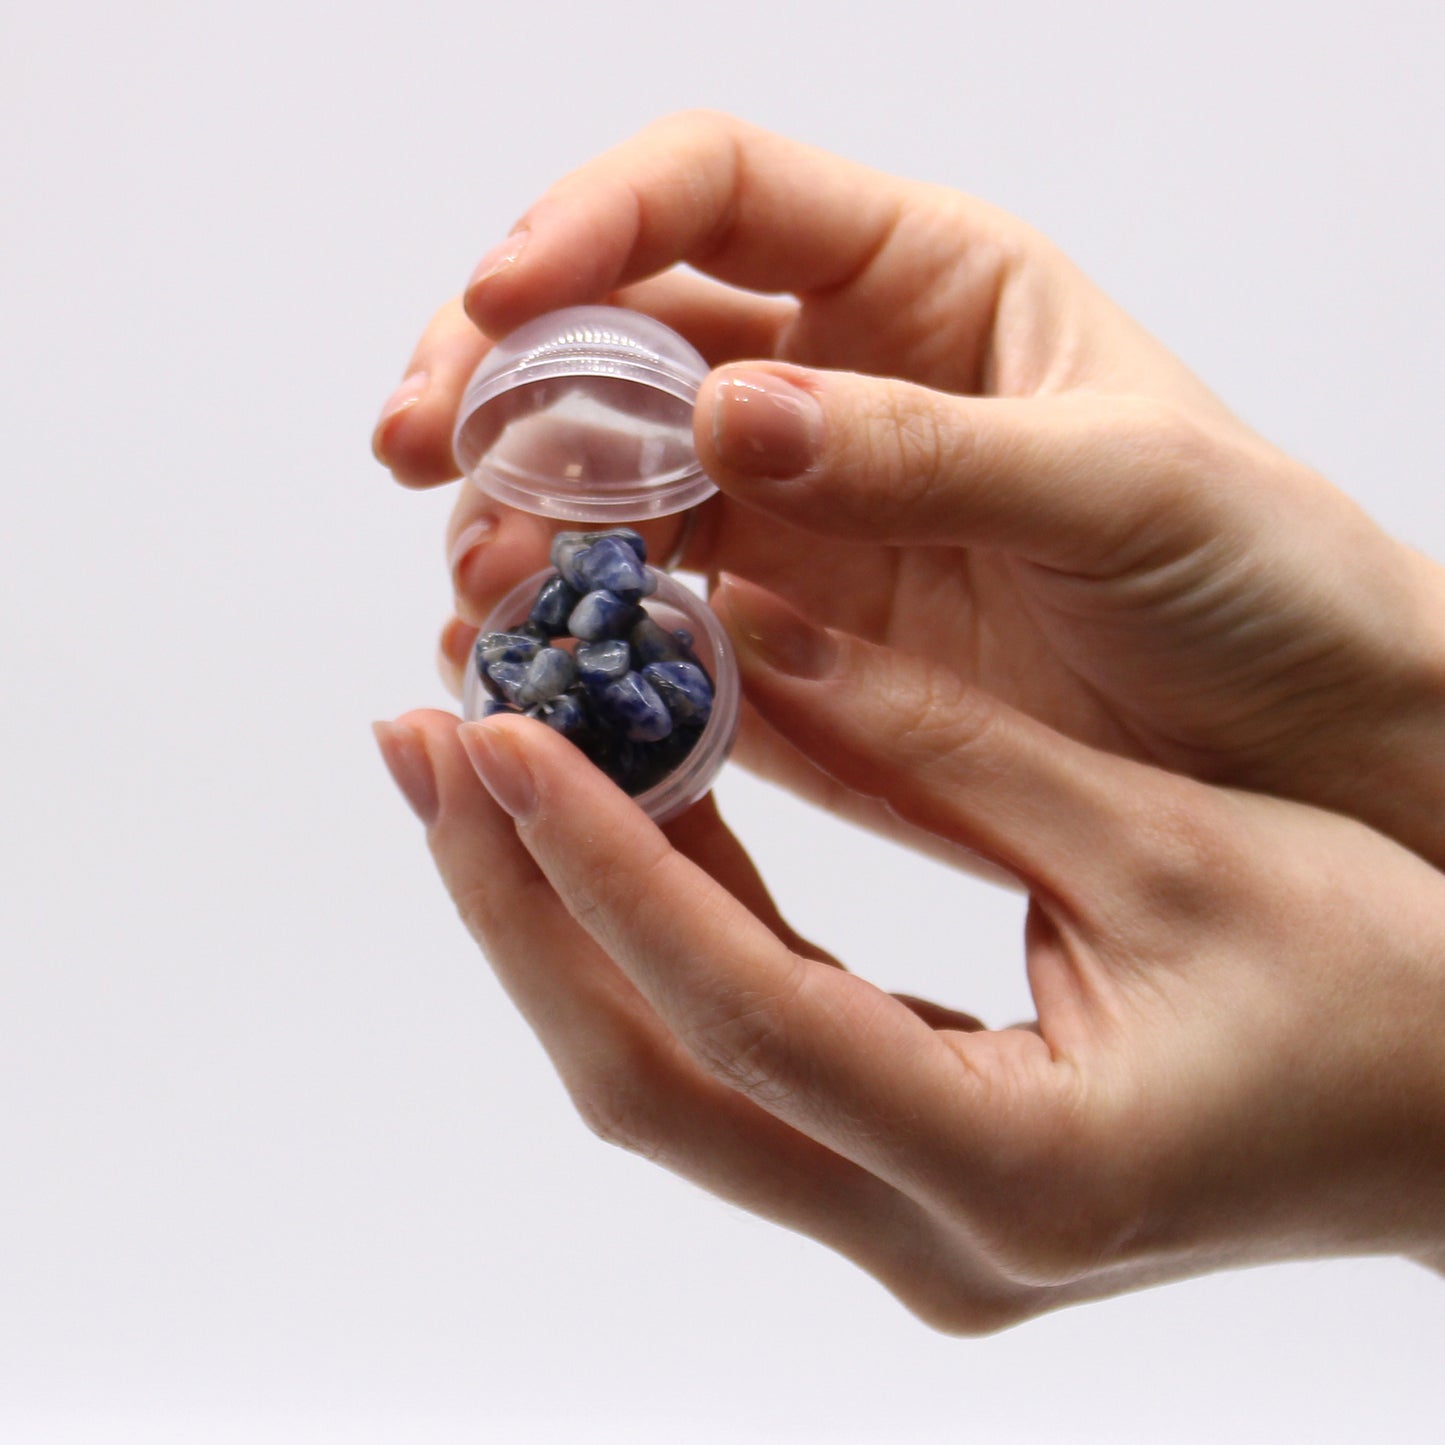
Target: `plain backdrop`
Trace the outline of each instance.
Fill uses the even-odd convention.
[[[1445,13],[1438,4],[842,4],[739,0],[720,5],[172,3],[5,5],[0,38],[5,272],[0,301],[7,498],[0,540],[4,696],[0,911],[0,1439],[19,1442],[468,1442],[1414,1441],[1440,1438],[1445,1285],[1398,1260],[1326,1262],[1227,1274],[1066,1311],[981,1342],[933,1336],[865,1276],[810,1242],[749,1218],[590,1136],[458,923],[372,746],[368,721],[444,700],[432,648],[449,603],[440,536],[452,492],[403,493],[369,459],[368,432],[424,321],[547,182],[668,110],[713,105],[885,169],[971,189],[1040,225],[1264,433],[1327,472],[1395,532],[1445,559],[1439,422],[1444,350]],[[795,923],[869,976],[1006,1022],[1026,1012],[1018,901],[838,828],[732,769],[719,797]]]

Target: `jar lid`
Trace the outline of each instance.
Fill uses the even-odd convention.
[[[585,306],[552,311],[518,328],[489,352],[473,375],[464,394],[453,439],[454,454],[461,471],[482,490],[510,506],[549,517],[592,522],[643,520],[691,508],[717,490],[702,469],[692,441],[692,405],[709,368],[699,353],[677,333],[649,316],[615,307]]]

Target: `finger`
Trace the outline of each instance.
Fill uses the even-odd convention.
[[[864,795],[840,782],[761,717],[745,696],[740,711],[740,724],[731,760],[830,814],[920,854],[999,886],[1016,890],[1021,886],[1017,877],[959,843],[905,821],[883,798]]]
[[[452,617],[444,624],[439,638],[437,661],[439,674],[448,690],[458,701],[462,699],[464,677],[470,654],[478,633],[477,627],[467,624],[458,617]]]
[[[943,836],[979,853],[1077,912],[1130,872],[1139,817],[1159,794],[1153,770],[1086,748],[1004,705],[936,664],[814,625],[769,592],[728,576],[712,600],[737,646],[744,687],[754,706],[782,735],[849,789],[882,800],[906,822]]]
[[[383,406],[372,440],[374,454],[405,487],[431,487],[459,476],[452,452],[452,428],[465,384],[491,345],[467,317],[458,298],[442,306],[429,323],[410,361],[403,382]]]
[[[935,272],[966,273],[970,240],[987,241],[977,289],[979,300],[996,288],[1005,235],[1017,245],[1026,229],[982,205],[950,196],[950,214],[961,226],[939,225],[933,207],[910,209],[921,188],[720,115],[694,112],[663,120],[563,179],[526,213],[514,234],[480,264],[466,293],[467,310],[487,332],[500,335],[551,307],[595,301],[623,286],[685,261],[721,280],[750,290],[807,294],[847,290],[867,274],[897,235],[898,254],[884,257],[883,271],[893,275],[906,258],[908,288],[916,289]]]
[[[747,358],[772,356],[776,353],[780,338],[795,321],[800,307],[790,298],[760,296],[716,283],[682,269],[676,268],[616,291],[607,299],[613,304],[648,314],[685,336],[712,367]]]
[[[893,997],[906,1006],[933,1030],[949,1030],[971,1033],[983,1031],[986,1026],[976,1017],[926,999],[902,993],[894,993]]]
[[[549,545],[555,526],[546,520],[493,501],[472,486],[462,488],[448,531],[448,565],[453,591],[453,604],[459,619],[472,628],[482,628],[504,597],[522,582],[548,565]]]
[[[1208,519],[1222,517],[1238,466],[1225,441],[1162,401],[1083,394],[1026,399],[956,396],[903,382],[771,364],[728,367],[706,380],[695,411],[695,441],[705,468],[729,497],[822,536],[895,544],[982,545],[1061,569],[1116,574],[1206,533]]]
[[[574,922],[518,840],[514,825],[483,789],[458,742],[455,717],[418,711],[376,731],[398,780],[420,774],[431,849],[446,886],[510,996],[534,1028],[588,1124],[605,1139],[647,1155],[740,1206],[813,1235],[897,1286],[913,1272],[931,1226],[912,1205],[881,1181],[785,1125],[703,1072],[679,1048],[635,989]],[[714,812],[696,810],[688,830],[693,848],[717,863],[736,849]],[[745,878],[731,882],[749,892]]]
[[[992,1127],[979,1098],[980,1081],[952,1047],[905,1006],[860,978],[793,953],[716,880],[671,846],[664,834],[598,770],[581,765],[566,740],[526,719],[497,717],[462,728],[464,742],[488,788],[517,817],[519,835],[574,917],[628,976],[704,1071],[804,1134],[906,1190],[935,1160],[981,1158]]]

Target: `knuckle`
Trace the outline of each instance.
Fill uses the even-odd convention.
[[[1006,1100],[999,1100],[1005,1118],[1015,1113],[1016,1123],[999,1129],[987,1170],[977,1170],[966,1184],[969,1190],[968,1223],[982,1253],[1005,1285],[1004,1304],[1012,1305],[1014,1291],[1025,1291],[1020,1306],[1029,1314],[1045,1306],[1037,1293],[1073,1283],[1128,1260],[1140,1235],[1138,1171],[1108,1127],[1104,1108],[1088,1108],[1076,1082],[1057,1090],[1052,1108],[1042,1117],[1033,1106],[1024,1114],[1009,1109]]]
[[[931,771],[945,764],[957,766],[983,750],[1000,717],[998,707],[982,691],[968,686],[945,667],[919,666],[915,663],[897,683],[894,712],[895,740],[892,751],[903,765],[915,771]]]
[[[1181,523],[1203,523],[1234,470],[1228,444],[1216,425],[1194,410],[1160,398],[1135,397],[1125,402],[1118,421],[1116,459],[1134,474],[1153,479],[1143,499],[1147,503],[1142,521],[1152,528],[1160,525],[1171,535],[1177,533]]]
[[[668,143],[683,143],[686,149],[692,144],[721,136],[731,136],[738,128],[738,121],[728,113],[714,108],[700,106],[681,108],[657,119],[646,128],[646,132]]]
[[[581,1119],[590,1132],[604,1143],[654,1161],[660,1159],[664,1153],[660,1132],[654,1121],[651,1101],[632,1071],[623,1066],[597,1070],[583,1083],[569,1084],[569,1093]]]
[[[494,891],[485,884],[474,884],[455,892],[454,901],[457,912],[468,934],[484,948],[492,935],[501,911],[494,899]]]
[[[911,512],[932,505],[952,474],[966,465],[966,436],[956,436],[938,407],[921,398],[913,388],[890,383],[880,415],[868,431],[863,461],[864,475],[889,479],[890,504]]]
[[[1126,434],[1130,437],[1142,460],[1149,462],[1159,472],[1179,478],[1191,477],[1213,469],[1219,455],[1219,445],[1213,431],[1194,410],[1162,398],[1131,398],[1122,417]]]
[[[709,1004],[698,1006],[678,1032],[683,1044],[707,1072],[730,1087],[761,1103],[780,1102],[797,1092],[796,1055],[789,1035],[791,1006],[805,986],[811,964],[796,957],[782,981],[766,992],[731,992]]]
[[[1159,789],[1140,820],[1134,870],[1135,889],[1142,897],[1145,916],[1163,919],[1173,933],[1188,921],[1218,918],[1222,886],[1241,878],[1245,872],[1239,829],[1227,796],[1181,781]]]
[[[1032,1317],[1046,1307],[1042,1293],[1020,1292],[999,1296],[985,1296],[974,1290],[939,1298],[932,1290],[924,1293],[912,1292],[901,1297],[903,1303],[920,1322],[936,1332],[955,1338],[980,1339],[1003,1332]]]

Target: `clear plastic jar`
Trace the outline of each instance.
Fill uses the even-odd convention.
[[[557,310],[522,326],[494,348],[477,368],[464,394],[454,434],[456,462],[472,483],[504,504],[547,517],[617,526],[667,515],[696,505],[717,490],[700,466],[692,441],[692,408],[708,365],[685,340],[652,318],[617,308],[596,306]],[[658,823],[674,817],[706,793],[731,749],[739,719],[740,689],[731,642],[703,598],[655,567],[656,588],[640,605],[667,631],[686,630],[713,683],[712,711],[691,749],[672,771],[636,799]],[[550,568],[524,581],[499,603],[482,631],[508,630],[525,620],[543,583],[552,575]],[[479,718],[487,699],[472,656],[465,674],[463,708],[466,718]]]

